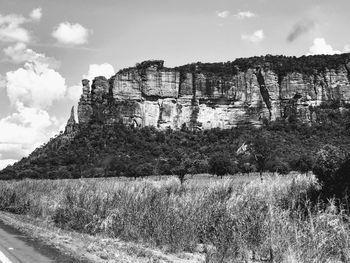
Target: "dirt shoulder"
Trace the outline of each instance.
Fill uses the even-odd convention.
[[[123,263],[149,263],[153,262],[182,263],[195,263],[204,262],[204,255],[188,253],[172,254],[168,254],[158,249],[150,248],[134,243],[121,241],[117,239],[108,238],[101,236],[94,236],[63,230],[53,226],[48,222],[44,222],[30,218],[30,217],[3,212],[0,212],[0,220],[9,225],[19,230],[29,236],[56,248],[62,252],[80,260],[101,263],[110,263],[114,262]]]

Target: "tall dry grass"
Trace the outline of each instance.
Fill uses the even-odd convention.
[[[101,234],[129,241],[134,241],[162,248],[169,251],[193,251],[202,246],[208,262],[229,262],[240,260],[247,262],[253,259],[277,262],[350,262],[350,239],[348,217],[343,209],[335,206],[331,199],[328,204],[310,203],[308,195],[318,188],[315,178],[311,176],[294,175],[289,177],[269,176],[262,182],[258,179],[249,181],[229,179],[210,181],[206,184],[189,181],[182,186],[175,177],[159,181],[146,180],[133,181],[103,180],[105,179],[41,181],[28,180],[16,182],[0,182],[0,209],[16,213],[20,213],[51,221],[59,227],[92,234]]]

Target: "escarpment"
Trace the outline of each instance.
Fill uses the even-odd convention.
[[[78,107],[78,119],[81,126],[93,120],[108,124],[118,122],[137,127],[153,126],[159,129],[178,129],[185,127],[192,129],[230,128],[243,124],[260,125],[264,119],[273,120],[280,118],[296,118],[303,122],[311,122],[317,120],[317,114],[314,108],[324,104],[330,104],[342,107],[350,102],[349,63],[349,54],[329,56],[316,56],[295,58],[267,56],[244,59],[223,63],[197,63],[174,68],[168,68],[164,67],[163,61],[146,61],[131,68],[121,70],[114,76],[108,80],[102,76],[94,79],[91,88],[88,80],[82,80],[83,92]]]

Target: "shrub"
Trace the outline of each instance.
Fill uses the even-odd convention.
[[[149,176],[153,174],[154,167],[149,163],[145,163],[138,165],[135,169],[135,176],[138,177],[142,177]]]
[[[316,160],[313,168],[313,172],[317,178],[323,186],[323,190],[322,191],[326,196],[330,195],[339,194],[337,189],[339,185],[343,184],[344,177],[339,175],[343,170],[337,172],[342,165],[345,161],[346,156],[344,152],[340,148],[330,145],[325,145],[322,149],[317,152]]]
[[[272,172],[276,172],[283,175],[288,174],[291,170],[289,164],[279,159],[275,159],[268,162],[267,161],[266,167],[268,171]]]
[[[239,170],[243,173],[249,173],[256,172],[257,170],[256,166],[248,162],[243,162],[245,163],[241,163],[239,166]]]
[[[315,164],[313,168],[313,172],[316,176],[319,181],[324,184],[327,184],[332,182],[334,178],[335,172],[339,169],[341,165],[345,160],[345,153],[339,148],[335,146],[331,145],[325,145],[322,149],[317,152]]]
[[[208,160],[204,157],[201,159],[197,158],[192,161],[192,164],[190,168],[189,169],[188,173],[191,174],[196,174],[207,173],[209,169],[209,167]]]
[[[251,150],[255,160],[256,166],[260,174],[261,180],[262,178],[262,173],[266,170],[266,166],[269,161],[271,161],[274,155],[275,145],[274,141],[271,137],[271,134],[267,132],[261,132],[252,138],[251,143]]]
[[[209,169],[210,173],[221,177],[225,175],[226,174],[230,173],[231,169],[231,162],[229,158],[226,154],[222,154],[221,153],[211,156],[211,158],[209,160]]]
[[[327,190],[331,193],[340,198],[348,198],[350,191],[350,159],[347,159],[340,167],[335,173],[332,182],[326,186]],[[348,201],[350,200],[345,200]]]
[[[305,154],[300,156],[296,159],[292,160],[292,165],[291,163],[292,169],[293,169],[302,173],[307,173],[312,170],[313,165],[313,161],[311,157],[309,155],[305,155]]]

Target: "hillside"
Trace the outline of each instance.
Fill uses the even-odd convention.
[[[334,144],[349,152],[350,148],[349,132],[350,118],[348,110],[350,99],[350,54],[328,56],[289,57],[279,56],[270,56],[247,58],[224,63],[196,63],[174,68],[165,68],[162,61],[147,61],[130,68],[124,69],[108,80],[103,77],[96,77],[91,86],[87,80],[82,80],[83,92],[78,107],[78,116],[79,124],[75,122],[74,111],[69,119],[64,133],[60,134],[26,158],[0,172],[0,178],[5,179],[30,177],[35,178],[70,178],[108,176],[125,176],[134,177],[161,174],[201,173],[210,171],[210,159],[221,154],[229,159],[231,173],[257,171],[257,166],[252,159],[237,154],[238,148],[244,143],[252,142],[257,137],[262,136],[268,142],[272,158],[264,170],[284,172],[298,169],[299,159],[305,155],[311,157],[324,144]]]

